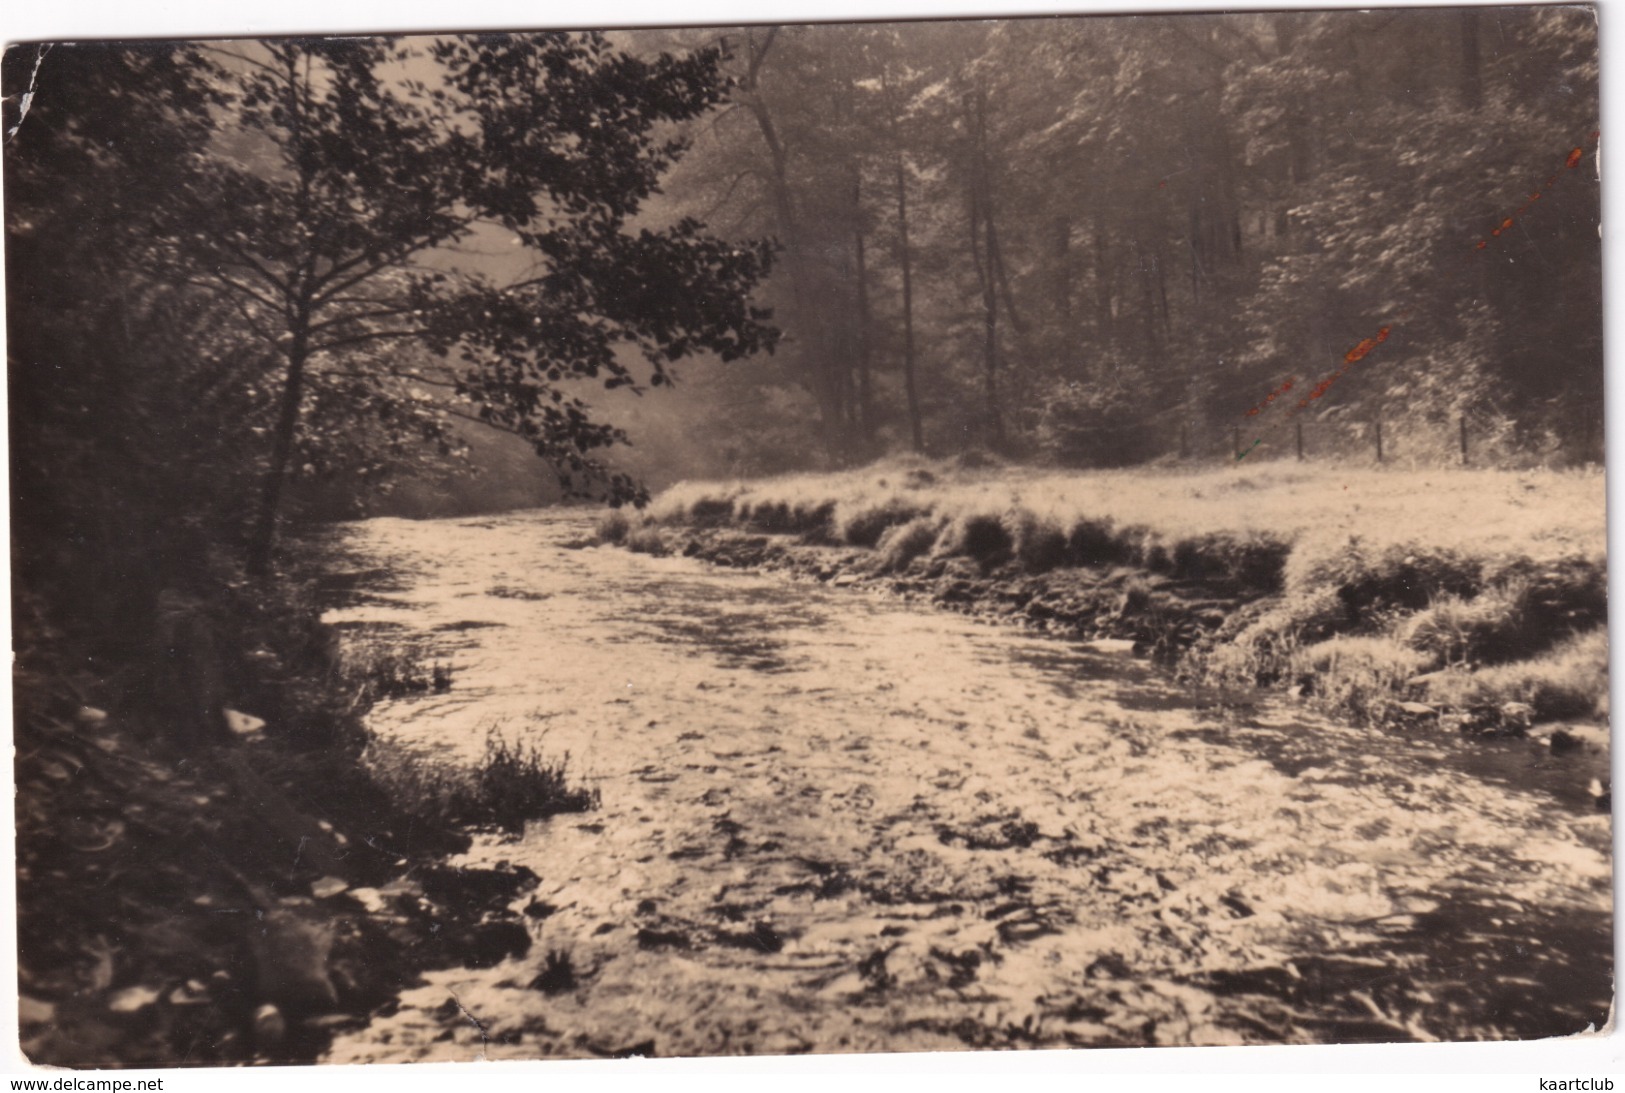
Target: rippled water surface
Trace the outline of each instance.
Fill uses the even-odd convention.
[[[1406,737],[1355,730],[1270,698],[1187,689],[1132,659],[848,591],[578,544],[593,517],[554,511],[459,521],[374,520],[349,529],[344,546],[364,568],[333,620],[395,625],[378,633],[434,641],[456,668],[450,692],[384,704],[370,718],[377,734],[462,761],[477,758],[493,725],[569,757],[572,774],[602,790],[602,809],[532,824],[521,839],[477,841],[469,864],[523,863],[542,877],[530,954],[489,969],[435,971],[386,1015],[335,1043],[330,1062],[447,1058],[957,1049],[979,1047],[1486,1039],[1572,1034],[1605,1020],[1612,983],[1610,828],[1582,788],[1607,762],[1598,754],[1552,756],[1531,743],[1469,744],[1437,735]],[[527,988],[552,952],[569,954],[579,985],[552,995]]]

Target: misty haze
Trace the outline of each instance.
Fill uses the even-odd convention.
[[[37,1066],[102,1067],[1530,1039],[1601,1029],[1612,1013],[1613,935],[1596,12],[1586,7],[1486,7],[251,41],[15,44],[4,56],[20,1019],[22,1051]]]

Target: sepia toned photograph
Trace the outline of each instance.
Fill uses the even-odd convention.
[[[16,1028],[28,1066],[80,1070],[1549,1040],[1611,1033],[1615,992],[1597,9],[1587,4],[1124,14],[384,34],[9,41],[3,57],[4,194],[15,837]]]

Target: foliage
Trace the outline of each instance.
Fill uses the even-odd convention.
[[[673,184],[674,200],[746,233],[774,232],[786,249],[766,292],[778,303],[791,347],[778,386],[799,385],[813,406],[752,394],[758,436],[772,420],[819,434],[822,452],[802,451],[802,467],[862,461],[880,447],[928,446],[941,455],[975,444],[1082,466],[1132,466],[1159,456],[1221,456],[1236,431],[1255,428],[1278,453],[1292,413],[1342,459],[1371,452],[1370,422],[1385,422],[1387,455],[1422,467],[1459,459],[1454,430],[1467,417],[1476,464],[1565,466],[1601,456],[1596,21],[1581,7],[1486,13],[1474,9],[1259,13],[742,29],[729,33],[740,90],[733,109],[707,122]],[[1270,393],[1295,380],[1292,396],[1249,415]],[[1382,330],[1382,340],[1352,363],[1346,355]],[[746,395],[746,379],[718,377],[718,386]]]
[[[1606,718],[1608,710],[1608,637],[1606,629],[1598,628],[1570,637],[1537,656],[1473,672],[1441,672],[1430,678],[1427,695],[1431,701],[1458,706],[1520,702],[1533,707],[1537,719]]]
[[[634,390],[665,384],[671,364],[701,352],[732,360],[773,346],[775,334],[747,296],[769,266],[770,244],[718,241],[690,216],[657,227],[639,213],[686,143],[669,126],[709,111],[725,94],[720,48],[640,60],[589,33],[435,39],[426,46],[388,39],[278,40],[220,46],[57,46],[39,54],[37,103],[7,148],[13,284],[43,273],[47,287],[30,295],[20,329],[19,404],[47,403],[46,435],[25,438],[43,477],[91,441],[65,421],[54,376],[69,367],[88,309],[100,310],[103,340],[117,332],[116,348],[90,351],[100,404],[133,414],[232,421],[219,465],[237,482],[204,491],[209,520],[246,519],[251,563],[265,569],[288,481],[347,473],[371,481],[420,450],[449,457],[461,449],[460,420],[516,434],[556,467],[568,492],[599,491],[617,502],[642,499],[639,485],[593,458],[625,434],[593,417],[582,383]],[[463,261],[459,249],[497,234],[525,264]],[[81,265],[72,232],[94,200],[102,206]],[[20,49],[8,56],[8,79],[34,78]]]

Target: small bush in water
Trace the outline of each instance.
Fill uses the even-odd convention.
[[[605,514],[598,522],[596,528],[597,542],[605,544],[621,544],[632,530],[632,522],[623,510],[615,509]]]
[[[353,643],[343,651],[339,672],[348,689],[355,695],[355,709],[365,709],[378,700],[428,692],[441,676],[442,668],[429,662],[427,649],[419,645],[394,643],[385,640],[366,640]]]
[[[651,527],[643,527],[631,531],[625,538],[625,547],[635,553],[642,553],[654,556],[663,556],[669,553],[663,537],[658,529]]]
[[[488,737],[481,761],[472,768],[450,766],[374,743],[365,761],[372,780],[392,796],[402,810],[439,829],[468,825],[495,826],[508,831],[522,830],[526,821],[564,813],[589,811],[601,803],[598,790],[570,786],[567,777],[568,753],[550,761],[534,745],[511,743],[494,729]]]

